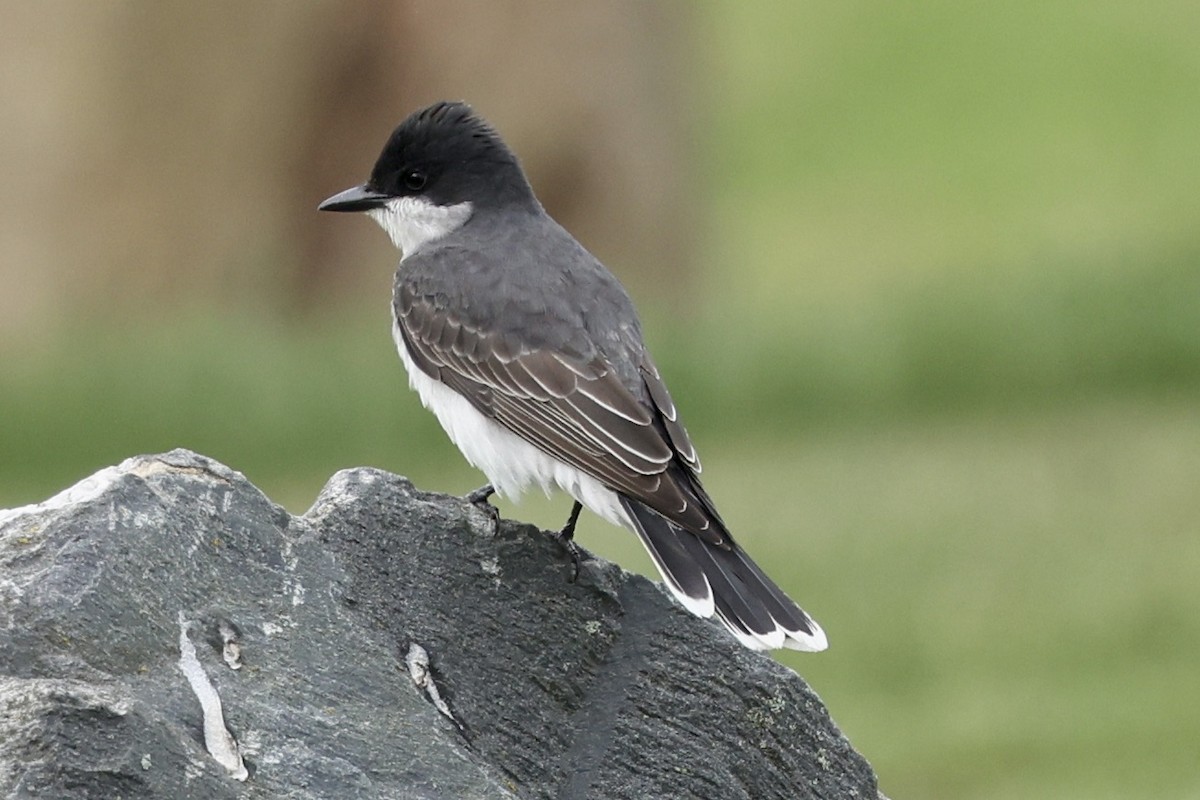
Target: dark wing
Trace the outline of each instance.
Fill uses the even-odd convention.
[[[642,502],[685,529],[714,544],[724,544],[728,534],[696,478],[700,463],[656,368],[646,355],[640,366],[648,399],[641,399],[623,383],[611,366],[599,357],[587,358],[563,348],[528,348],[506,332],[477,330],[441,305],[435,298],[418,294],[401,281],[394,298],[398,328],[417,367],[462,395],[480,412],[551,455],[593,477],[611,489]]]

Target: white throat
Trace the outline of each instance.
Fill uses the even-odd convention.
[[[428,243],[439,239],[461,228],[473,214],[473,206],[469,201],[450,206],[440,206],[418,197],[398,197],[387,201],[384,206],[372,209],[367,212],[387,233],[405,259]]]

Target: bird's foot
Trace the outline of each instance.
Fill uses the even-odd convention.
[[[566,523],[561,530],[553,534],[554,537],[570,556],[573,564],[573,573],[571,583],[577,582],[583,557],[582,549],[573,541],[576,525],[583,506],[579,502],[575,502]]]
[[[469,493],[465,498],[469,502],[485,514],[491,520],[494,536],[499,532],[500,515],[498,509],[489,502],[489,498],[496,492],[491,483]]]

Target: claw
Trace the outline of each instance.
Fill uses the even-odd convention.
[[[496,492],[491,483],[469,493],[465,499],[489,517],[492,523],[494,536],[499,533],[500,515],[499,510],[489,502],[489,498]]]

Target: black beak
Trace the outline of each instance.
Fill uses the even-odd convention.
[[[326,199],[318,206],[318,210],[340,212],[359,212],[381,207],[389,200],[389,196],[370,189],[363,185],[348,189]]]

